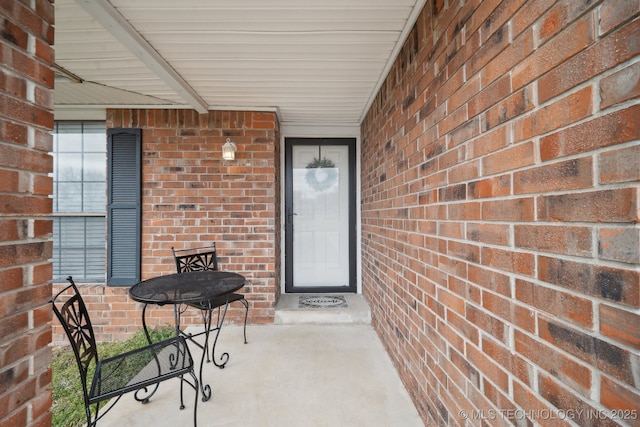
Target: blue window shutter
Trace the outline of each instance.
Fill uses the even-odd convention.
[[[108,129],[108,191],[107,214],[107,284],[114,286],[130,286],[140,281],[141,259],[141,129]]]

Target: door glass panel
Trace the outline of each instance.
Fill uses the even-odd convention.
[[[349,147],[344,145],[334,146],[320,145],[296,145],[292,147],[293,185],[293,281],[296,287],[349,286],[349,281]]]

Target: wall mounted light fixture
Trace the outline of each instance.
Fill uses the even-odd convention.
[[[235,158],[235,154],[237,150],[237,146],[229,139],[231,138],[227,138],[226,142],[222,147],[222,156],[224,160],[234,160]]]

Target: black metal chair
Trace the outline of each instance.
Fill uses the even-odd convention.
[[[86,306],[71,276],[66,279],[71,283],[55,295],[51,300],[53,311],[63,327],[72,347],[80,373],[87,422],[87,426],[92,427],[97,425],[97,421],[110,411],[124,394],[134,392],[135,399],[145,404],[156,390],[160,382],[176,377],[180,378],[180,409],[184,409],[183,386],[185,382],[195,389],[194,412],[194,426],[197,426],[198,380],[194,370],[194,363],[184,337],[178,336],[142,347],[122,354],[103,359],[99,358],[94,332]],[[107,405],[100,414],[100,406],[104,401]],[[183,377],[188,373],[194,382]],[[151,386],[155,386],[151,392],[147,392]],[[105,401],[114,398],[110,403]],[[91,382],[87,381],[91,375]]]
[[[227,304],[234,302],[239,301],[245,306],[244,332],[244,343],[247,344],[246,332],[246,328],[249,306],[243,294],[239,293],[233,293],[227,296],[220,297],[210,301],[204,301],[197,303],[191,303],[187,305],[196,308],[201,311],[204,327],[204,331],[198,334],[188,335],[191,337],[209,333],[213,330],[219,332],[226,313]],[[177,272],[181,273],[193,271],[212,270],[218,270],[218,262],[215,241],[212,245],[208,246],[189,249],[182,249],[178,250],[172,247],[172,250],[176,264]],[[217,363],[214,352],[218,336],[217,333],[213,343],[210,357],[208,348],[205,349],[208,363],[212,360],[217,367],[224,368],[229,357],[228,353],[223,353],[220,358],[223,363]],[[217,308],[217,320],[215,328],[211,330],[212,313]],[[179,319],[180,315],[184,310],[177,307],[176,319]],[[220,313],[223,306],[225,311]]]

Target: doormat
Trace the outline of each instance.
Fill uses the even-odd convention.
[[[299,303],[298,308],[318,309],[325,308],[345,308],[349,306],[346,300],[345,296],[333,295],[308,295],[306,296],[299,296]]]

